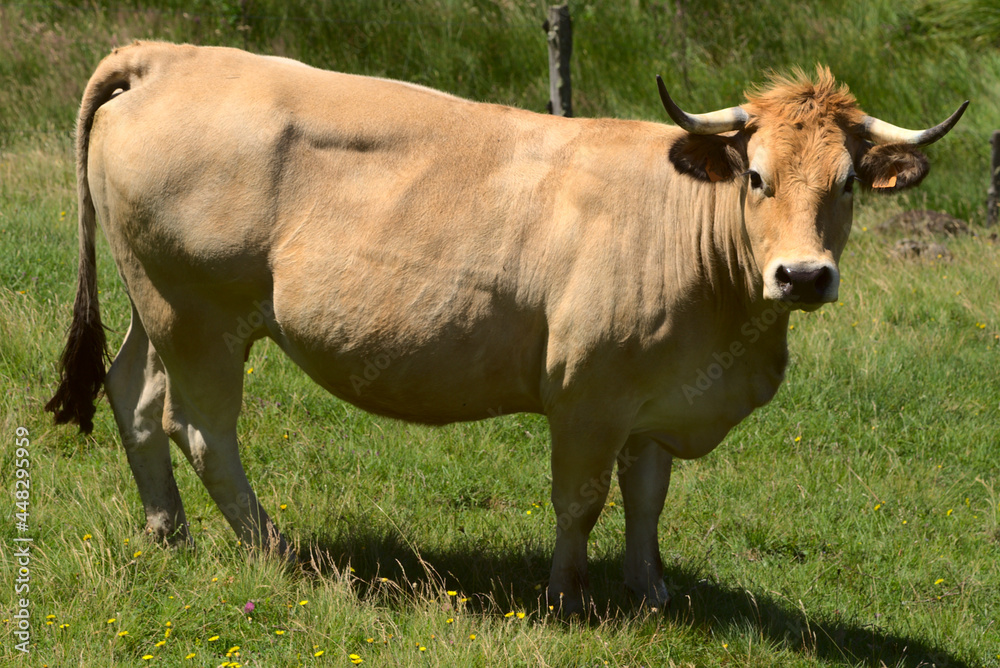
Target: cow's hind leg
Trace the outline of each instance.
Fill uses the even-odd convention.
[[[234,329],[240,318],[226,316],[213,304],[177,316],[171,322],[172,335],[156,342],[167,373],[167,388],[163,422],[167,432],[186,455],[211,496],[244,545],[277,551],[285,556],[292,556],[286,543],[259,502],[246,476],[239,453],[237,439],[237,420],[241,408],[244,358],[249,339],[241,346],[228,345],[227,328]]]
[[[173,473],[169,448],[169,440],[162,427],[162,419],[166,387],[166,376],[162,364],[133,306],[130,329],[105,379],[105,389],[114,414],[126,453],[145,511],[147,532],[159,540],[184,541],[190,539],[181,500]]]
[[[672,464],[672,456],[653,440],[642,436],[631,436],[618,456],[618,476],[623,498],[626,523],[626,539],[624,573],[626,584],[631,591],[648,605],[661,608],[669,602],[670,598],[663,581],[663,570],[658,541],[658,520],[663,508],[668,489]]]

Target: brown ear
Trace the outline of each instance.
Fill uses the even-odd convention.
[[[929,171],[929,161],[921,151],[913,146],[902,144],[885,144],[871,147],[862,155],[856,167],[858,175],[863,183],[877,192],[892,193],[917,185],[922,181]]]
[[[745,153],[745,141],[740,134],[731,137],[714,135],[700,135],[686,134],[671,147],[669,158],[677,170],[701,180],[713,182],[728,181],[745,172],[747,168]]]

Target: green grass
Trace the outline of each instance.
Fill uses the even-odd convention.
[[[231,659],[247,666],[349,665],[354,653],[368,665],[737,666],[1000,666],[1000,484],[996,461],[1000,404],[1000,248],[984,231],[949,242],[954,261],[906,262],[887,256],[888,240],[874,226],[903,207],[930,206],[981,222],[989,131],[999,126],[1000,57],[986,45],[954,41],[946,23],[927,20],[930,3],[818,2],[799,12],[776,0],[689,3],[628,3],[575,3],[574,107],[580,115],[661,118],[650,78],[659,71],[691,110],[732,104],[764,68],[829,62],[871,112],[898,124],[929,125],[969,96],[974,102],[958,129],[929,151],[935,171],[909,198],[858,197],[854,234],[843,261],[842,301],[811,315],[793,314],[788,378],[772,404],[749,417],[709,457],[677,464],[661,525],[661,545],[674,604],[663,614],[634,608],[620,585],[624,521],[617,487],[591,539],[591,576],[599,614],[589,622],[552,620],[541,601],[555,535],[549,503],[548,434],[545,419],[527,414],[433,430],[372,417],[329,397],[266,341],[252,349],[240,430],[244,463],[262,501],[301,550],[315,553],[319,569],[299,571],[245,553],[184,459],[176,455],[178,481],[198,547],[162,550],[142,537],[142,509],[106,403],[100,406],[91,438],[52,425],[41,407],[51,394],[76,282],[76,206],[70,133],[81,90],[92,68],[111,45],[142,37],[230,44],[298,57],[318,65],[414,80],[471,97],[543,109],[547,90],[541,2],[251,3],[245,18],[237,3],[77,5],[0,4],[0,405],[3,487],[14,494],[14,430],[30,430],[32,665],[216,665]],[[127,328],[127,300],[103,239],[98,247],[102,309],[116,347]],[[13,518],[0,523],[0,620],[14,613]],[[1,621],[0,664],[17,658],[11,621]]]

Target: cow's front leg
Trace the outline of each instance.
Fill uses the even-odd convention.
[[[618,456],[618,477],[623,497],[626,525],[626,539],[624,572],[625,582],[628,588],[647,605],[661,609],[669,603],[670,598],[663,581],[663,569],[658,540],[658,522],[668,490],[673,457],[655,441],[643,436],[630,436]]]
[[[593,424],[592,420],[556,421],[550,416],[552,436],[552,498],[557,520],[556,539],[551,573],[547,591],[549,605],[564,615],[583,612],[587,606],[588,595],[587,554],[588,538],[604,505],[612,478],[615,457],[625,437],[624,430]]]

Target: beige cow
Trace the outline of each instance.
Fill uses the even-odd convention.
[[[80,281],[58,390],[46,409],[89,432],[102,384],[112,406],[153,536],[187,539],[188,527],[170,465],[169,440],[179,446],[240,538],[247,544],[289,550],[244,476],[237,445],[244,362],[253,341],[269,336],[318,383],[335,395],[373,413],[429,424],[481,419],[498,413],[531,412],[547,415],[551,429],[556,540],[548,596],[566,612],[586,603],[587,538],[603,506],[616,464],[626,513],[625,580],[630,589],[655,607],[668,603],[656,533],[674,457],[698,458],[716,447],[732,426],[773,397],[785,373],[788,310],[815,308],[838,297],[838,261],[851,228],[853,183],[898,190],[918,183],[928,171],[927,159],[915,148],[944,136],[963,112],[926,132],[901,130],[865,115],[825,68],[811,81],[800,73],[749,94],[744,106],[698,116],[678,110],[660,83],[663,102],[679,126],[603,119],[566,119],[469,101],[411,84],[317,70],[294,61],[225,49],[140,42],[115,51],[100,64],[85,90],[78,126]],[[133,305],[130,330],[106,377],[95,275],[95,215],[100,220]]]

